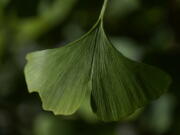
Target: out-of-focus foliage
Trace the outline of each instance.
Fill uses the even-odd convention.
[[[114,0],[109,2],[109,6],[108,10],[107,15],[109,18],[117,18],[115,19],[123,17],[129,14],[134,11],[136,11],[139,7],[140,9],[140,2],[137,0]]]
[[[57,0],[52,3],[46,0],[42,0],[39,4],[39,9],[36,17],[27,18],[20,21],[17,29],[18,29],[17,37],[16,37],[18,42],[24,42],[28,40],[33,40],[37,38],[46,32],[50,29],[58,24],[60,24],[69,13],[76,1],[77,0]]]
[[[146,63],[159,67],[169,73],[173,79],[173,83],[170,90],[166,95],[144,109],[132,120],[115,123],[105,124],[94,120],[96,118],[87,116],[86,110],[81,110],[70,117],[55,117],[51,112],[45,113],[41,108],[41,102],[36,94],[28,94],[23,73],[23,69],[25,62],[25,55],[29,52],[41,49],[58,47],[81,36],[84,32],[88,30],[95,21],[101,8],[102,0],[76,0],[66,3],[67,0],[0,0],[0,134],[5,135],[36,135],[48,133],[52,135],[61,134],[68,135],[85,135],[83,134],[111,135],[176,135],[180,134],[180,82],[180,46],[179,48],[180,40],[180,2],[173,0],[168,1],[164,0],[111,0],[109,4],[109,12],[105,20],[105,29],[111,36],[112,42],[117,46],[119,45],[123,52],[131,58],[137,59]],[[53,19],[48,21],[49,25],[44,25],[44,18]],[[61,3],[63,3],[56,7],[56,3]],[[38,23],[31,20],[38,20]],[[31,29],[27,32],[25,29]],[[45,13],[48,17],[44,17]],[[51,16],[47,15],[54,14]],[[61,11],[63,9],[66,11]]]

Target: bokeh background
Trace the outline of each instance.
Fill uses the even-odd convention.
[[[0,135],[180,135],[180,45],[180,0],[109,0],[108,8],[105,16],[105,29],[111,41],[116,47],[120,49],[123,54],[132,59],[150,64],[160,68],[169,73],[174,79],[169,91],[160,98],[139,111],[135,115],[128,119],[120,122],[104,123],[97,120],[87,110],[79,111],[71,116],[66,117],[62,116],[54,116],[51,112],[43,111],[41,105],[41,101],[37,93],[29,94],[26,85],[24,77],[23,69],[26,62],[25,57],[27,53],[32,51],[59,47],[68,43],[78,38],[89,30],[96,21],[102,5],[103,0],[0,0]]]

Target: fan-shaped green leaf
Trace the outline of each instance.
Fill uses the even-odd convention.
[[[104,31],[102,19],[101,17],[91,30],[80,39],[70,44],[60,48],[41,51],[29,54],[27,57],[28,63],[25,68],[25,74],[29,92],[39,92],[42,101],[44,109],[53,111],[56,114],[62,114],[66,115],[74,113],[81,105],[85,97],[91,97],[91,105],[94,111],[101,120],[108,121],[114,121],[119,120],[129,115],[139,108],[150,102],[152,100],[157,98],[167,90],[171,79],[167,74],[160,70],[151,66],[130,60],[122,55],[109,41]],[[102,11],[104,13],[104,7]]]

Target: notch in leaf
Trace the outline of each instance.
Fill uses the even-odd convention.
[[[92,107],[99,118],[104,121],[116,121],[124,118],[130,115],[136,110],[162,95],[168,88],[171,82],[169,75],[154,67],[141,63],[136,62],[129,59],[124,56],[111,44],[106,35],[103,28],[103,18],[105,10],[107,4],[107,0],[105,0],[99,19],[92,29],[78,40],[71,43],[63,47],[35,52],[28,54],[27,57],[28,62],[25,68],[25,76],[29,92],[38,92],[42,100],[44,110],[51,110],[56,114],[69,115],[75,112],[79,108],[86,97],[89,96],[91,100]]]

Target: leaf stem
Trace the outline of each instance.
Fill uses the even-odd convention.
[[[106,9],[108,0],[104,0],[104,1],[101,12],[99,18],[99,20],[103,20],[105,11]]]

